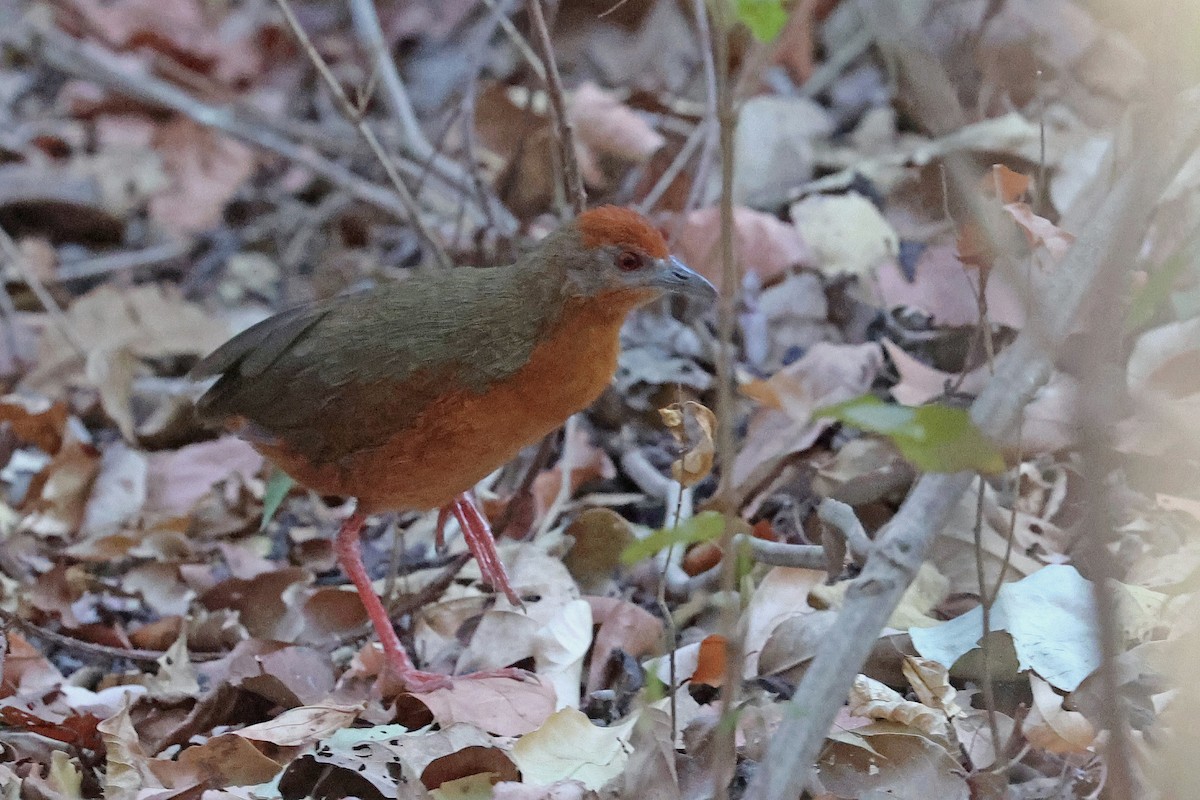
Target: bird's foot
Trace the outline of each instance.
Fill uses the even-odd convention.
[[[464,493],[451,502],[447,508],[458,521],[469,549],[478,562],[484,581],[503,593],[514,606],[524,609],[524,604],[514,589],[496,548],[495,539],[485,518],[474,503],[469,494]],[[440,526],[446,514],[446,509],[439,516],[439,540],[441,539]]]

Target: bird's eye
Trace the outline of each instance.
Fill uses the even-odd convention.
[[[643,268],[643,258],[638,254],[631,251],[623,251],[619,256],[617,260],[618,267],[623,271],[630,272]]]

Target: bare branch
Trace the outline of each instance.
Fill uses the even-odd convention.
[[[15,266],[28,286],[48,313],[55,326],[64,339],[79,356],[86,359],[88,351],[58,303],[42,283],[13,239],[4,229],[0,227],[0,249],[8,260]]]
[[[527,7],[544,65],[544,82],[549,99],[555,134],[562,160],[566,193],[575,213],[581,213],[586,207],[586,193],[576,153],[576,141],[572,124],[567,113],[566,103],[560,77],[554,57],[550,35],[543,11],[541,0],[527,0]]]
[[[873,547],[873,543],[850,505],[831,498],[824,498],[817,508],[818,519],[837,530],[845,540],[851,553],[860,561],[865,560],[869,555]]]
[[[437,173],[462,187],[482,188],[482,183],[474,178],[469,171],[446,157],[431,144],[421,128],[412,106],[406,86],[388,50],[375,5],[374,0],[351,0],[349,5],[353,24],[357,34],[369,51],[376,76],[380,76],[385,100],[392,115],[399,123],[406,147],[415,160],[426,163]],[[495,215],[506,235],[516,231],[516,222],[495,196],[484,194],[480,197],[486,209]],[[499,13],[500,24],[511,23]]]
[[[932,541],[973,479],[969,473],[923,475],[897,514],[881,532],[865,569],[849,588],[835,627],[836,636],[821,650],[801,682],[764,761],[746,796],[779,800],[797,797],[837,712],[884,625],[917,572]],[[1120,273],[1132,263],[1156,200],[1170,178],[1200,143],[1200,130],[1193,125],[1180,135],[1177,126],[1163,125],[1155,132],[1162,141],[1145,143],[1139,156],[1126,168],[1105,201],[1054,274],[1053,283],[1048,287],[1046,308],[1054,309],[1037,329],[1025,330],[997,360],[995,375],[971,407],[972,418],[985,434],[1002,441],[1011,438],[1024,407],[1052,373],[1054,355],[1071,331],[1084,299],[1096,284]]]
[[[453,265],[441,241],[426,224],[417,201],[400,176],[392,158],[384,149],[378,138],[363,116],[358,113],[339,82],[315,47],[295,16],[287,0],[275,0],[288,26],[299,42],[346,118],[352,122],[382,167],[406,212],[408,220],[430,247],[439,263],[447,269]]]
[[[213,104],[197,99],[174,85],[147,73],[132,71],[109,51],[73,38],[53,29],[30,31],[23,41],[19,36],[13,43],[15,47],[26,50],[52,67],[72,76],[100,84],[111,90],[144,103],[174,111],[241,141],[274,153],[304,166],[344,190],[352,196],[405,220],[409,217],[408,209],[395,192],[365,179],[308,147],[300,145],[262,121],[250,119],[231,106]]]

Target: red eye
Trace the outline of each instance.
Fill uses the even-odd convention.
[[[631,251],[623,251],[618,258],[618,267],[623,271],[635,271],[643,267],[643,260],[640,255]]]

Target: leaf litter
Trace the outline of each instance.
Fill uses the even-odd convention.
[[[709,785],[731,632],[745,645],[734,741],[740,797],[813,658],[837,638],[838,612],[862,562],[838,550],[827,571],[746,563],[737,583],[738,629],[727,631],[715,582],[725,529],[789,548],[831,542],[815,509],[828,497],[849,504],[870,538],[892,517],[918,472],[971,468],[986,473],[954,511],[859,674],[813,772],[812,797],[1051,797],[1094,797],[1111,754],[1094,596],[1099,568],[1082,558],[1081,375],[1069,352],[1061,355],[1012,441],[984,441],[962,409],[986,384],[1007,344],[1046,313],[1040,293],[1085,222],[1121,147],[1120,117],[1141,90],[1152,51],[1143,31],[1077,3],[1002,3],[990,19],[961,4],[933,2],[919,24],[934,58],[974,109],[948,130],[925,120],[849,3],[736,2],[735,58],[748,72],[735,133],[734,253],[744,276],[733,347],[736,399],[728,412],[715,408],[719,344],[713,314],[657,306],[630,318],[614,385],[542,462],[531,453],[478,488],[526,609],[487,592],[457,539],[439,553],[428,514],[370,521],[366,560],[410,650],[430,670],[527,667],[535,678],[464,681],[424,695],[396,694],[382,677],[382,656],[326,542],[349,508],[284,481],[244,441],[202,429],[192,413],[187,367],[266,312],[404,275],[422,260],[411,230],[355,199],[348,187],[207,126],[205,115],[161,108],[95,74],[31,82],[31,60],[0,63],[0,224],[63,313],[44,307],[6,251],[0,399],[0,785],[5,797],[495,797],[500,798],[693,797]],[[1188,684],[1200,561],[1195,490],[1196,290],[1194,167],[1164,197],[1121,302],[1137,306],[1125,331],[1097,307],[1078,326],[1121,339],[1104,368],[1121,395],[1112,448],[1121,465],[1107,477],[1116,534],[1117,686],[1134,713],[1132,747],[1147,758],[1187,726]],[[644,204],[679,256],[720,284],[717,144],[693,8],[663,0],[644,4],[563,4],[552,34],[591,203]],[[524,237],[457,209],[476,188],[447,187],[444,164],[409,172],[454,259],[480,266],[505,261],[554,223],[558,193],[549,97],[524,63],[522,15],[508,28],[466,2],[433,7],[410,0],[379,11],[427,134],[518,218]],[[337,118],[279,19],[256,4],[73,2],[34,7],[29,19],[108,53],[139,81],[162,80],[197,103],[213,103],[374,178],[345,120]],[[313,4],[295,4],[303,26],[390,144],[406,155],[351,27]],[[945,194],[942,167],[954,153],[973,157],[976,216]],[[987,645],[996,662],[981,668],[982,596],[992,596]],[[721,425],[734,432],[735,458],[722,476]],[[788,54],[762,55],[776,35]]]

